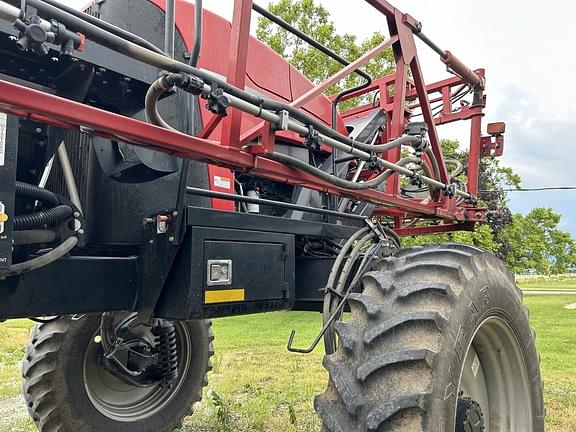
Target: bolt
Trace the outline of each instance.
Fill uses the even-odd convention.
[[[74,214],[73,214],[75,218],[76,218],[80,217],[80,213],[78,212],[74,212]]]
[[[175,210],[172,214],[173,217],[177,217],[178,216],[178,212],[176,211]]]
[[[480,218],[482,216],[481,212],[476,212],[475,215],[476,217]]]
[[[51,57],[51,61],[54,62],[59,62],[59,58],[57,57]]]
[[[79,229],[78,232],[79,235],[83,235],[85,231],[83,230],[85,229]]]
[[[7,38],[12,41],[17,41],[17,37],[12,35]]]
[[[149,243],[149,244],[153,244],[154,242],[154,240],[150,240]]]
[[[170,239],[168,239],[170,243],[172,243],[176,240],[175,239],[172,235],[171,237],[168,238]]]

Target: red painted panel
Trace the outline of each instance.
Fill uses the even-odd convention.
[[[289,101],[313,87],[312,83],[267,46],[251,36],[249,43],[247,77],[247,87],[256,90],[268,97]],[[204,10],[203,44],[200,55],[199,66],[223,76],[227,75],[228,59],[226,55],[229,51],[231,27],[231,23],[210,11]],[[194,4],[186,0],[178,0],[176,8],[176,25],[183,38],[188,49],[193,46],[194,38]],[[304,107],[309,112],[326,123],[331,124],[331,100],[327,97],[320,97]],[[246,132],[260,122],[250,116],[244,116],[242,132]],[[165,9],[166,0],[149,0],[160,8]],[[345,130],[343,122],[339,121],[339,127],[341,131]],[[207,120],[210,116],[204,111],[203,120]],[[218,136],[219,130],[217,129],[214,136]]]
[[[249,44],[247,70],[247,74],[254,83],[260,88],[265,89],[287,101],[291,101],[291,94],[289,70],[290,66],[287,62],[279,57],[276,53],[263,43],[257,40],[252,38]]]
[[[210,185],[210,190],[234,194],[234,173],[229,169],[212,165],[208,165],[208,169]],[[216,199],[211,199],[212,203],[212,208],[219,210],[231,211],[235,211],[234,202],[226,200]]]

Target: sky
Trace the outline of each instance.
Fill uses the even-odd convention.
[[[570,164],[576,142],[576,88],[572,78],[576,67],[576,57],[571,52],[571,47],[576,39],[576,26],[573,21],[576,6],[570,1],[552,0],[549,4],[528,0],[390,0],[395,7],[410,14],[423,24],[423,32],[445,50],[450,50],[473,69],[486,68],[488,96],[485,123],[492,121],[506,121],[505,152],[502,163],[513,168],[523,178],[522,187],[565,186],[576,186],[576,181],[573,177],[576,167]],[[387,32],[385,19],[363,0],[315,0],[328,9],[339,31],[357,35],[361,41],[377,30]],[[554,192],[517,192],[509,194],[512,211],[525,213],[537,206],[551,207],[562,216],[560,228],[576,236],[576,191]],[[448,76],[437,56],[419,41],[417,46],[426,81],[431,82]],[[204,0],[205,7],[231,20],[233,0]],[[456,138],[467,145],[468,139],[462,128],[439,128],[440,138]],[[265,6],[268,0],[259,0],[259,4]],[[83,0],[73,0],[66,3],[83,2]]]

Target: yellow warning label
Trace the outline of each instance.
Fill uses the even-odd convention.
[[[205,291],[205,304],[225,303],[236,302],[240,302],[245,300],[245,289],[231,289],[229,290],[210,290]]]
[[[9,218],[7,214],[4,213],[0,213],[0,223],[3,222],[7,222]]]

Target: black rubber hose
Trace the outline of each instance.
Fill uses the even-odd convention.
[[[47,190],[31,184],[20,182],[16,182],[15,189],[16,195],[23,195],[34,199],[42,202],[46,204],[50,204],[54,206],[60,205],[61,201],[57,195]]]
[[[336,177],[301,160],[279,153],[265,155],[268,158],[279,162],[299,169],[341,188],[351,190],[363,190],[372,189],[380,185],[396,172],[392,170],[387,170],[370,180],[361,183],[350,181]],[[411,156],[400,160],[397,164],[401,166],[411,162],[418,163],[419,161]]]
[[[54,223],[73,217],[73,209],[67,205],[59,205],[59,206],[43,211],[26,215],[19,215],[14,218],[14,231],[21,231],[30,230],[37,227]]]

